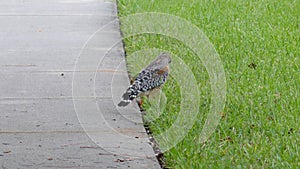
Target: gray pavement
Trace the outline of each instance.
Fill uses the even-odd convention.
[[[107,0],[19,0],[7,1],[1,0],[0,5],[0,168],[4,169],[49,168],[82,168],[86,169],[103,168],[160,168],[151,147],[147,142],[148,138],[143,127],[140,113],[135,102],[124,108],[116,107],[121,95],[129,83],[117,17],[116,2]]]

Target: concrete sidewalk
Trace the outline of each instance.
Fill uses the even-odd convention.
[[[101,0],[16,0],[12,1],[0,1],[0,168],[6,169],[47,168],[82,168],[87,169],[104,168],[160,168],[151,147],[147,142],[147,136],[143,127],[140,113],[135,104],[131,104],[127,107],[122,109],[115,106],[129,83],[116,13],[117,9],[115,1]]]

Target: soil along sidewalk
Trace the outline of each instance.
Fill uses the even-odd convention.
[[[129,84],[117,17],[116,2],[93,0],[50,0],[44,1],[34,0],[22,1],[0,1],[0,75],[0,108],[1,112],[0,121],[0,163],[2,168],[132,168],[160,168],[153,151],[147,142],[148,138],[144,129],[139,111],[134,103],[122,109],[116,106],[122,94]]]

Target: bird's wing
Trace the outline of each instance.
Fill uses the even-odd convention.
[[[146,92],[153,89],[158,87],[165,83],[166,79],[168,75],[168,72],[169,70],[167,66],[162,69],[145,69],[141,71],[133,82],[127,90],[123,95],[122,98],[124,99],[117,105],[121,106],[125,106],[129,104],[129,102],[135,98],[141,93]]]
[[[162,68],[148,69],[150,68],[142,70],[137,76],[135,79],[135,81],[138,80],[147,80],[155,78],[158,76],[160,76],[164,74],[169,72],[169,68],[170,67],[166,66]]]

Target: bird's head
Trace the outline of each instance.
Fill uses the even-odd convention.
[[[171,64],[171,58],[169,53],[165,52],[164,52],[160,54],[153,62],[148,65],[145,69],[160,69],[169,65],[170,62]]]
[[[161,53],[156,59],[156,64],[162,65],[166,65],[165,66],[169,64],[170,62],[171,64],[171,55],[169,53],[165,52]]]

